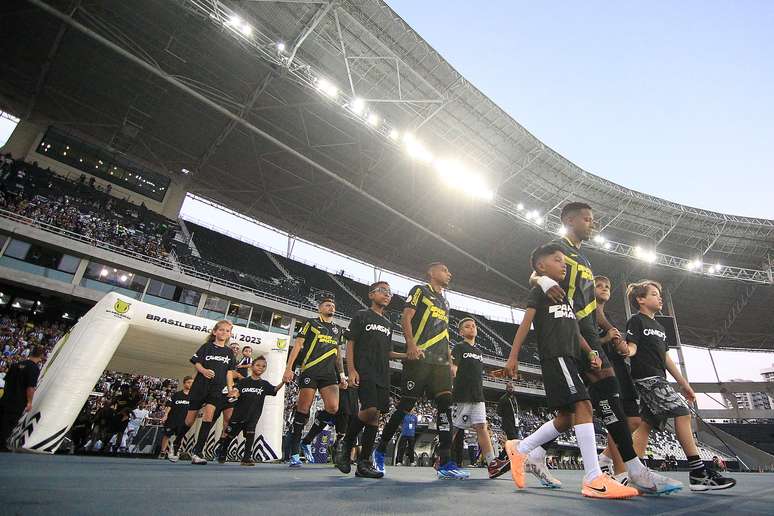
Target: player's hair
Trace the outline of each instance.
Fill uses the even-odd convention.
[[[38,358],[43,357],[45,353],[45,347],[43,346],[38,345],[33,347],[31,351],[29,356],[31,357]]]
[[[594,282],[596,283],[600,281],[603,281],[609,283],[607,284],[612,286],[612,284],[611,280],[607,277],[602,275],[598,275],[594,277]]]
[[[252,352],[252,350],[251,346],[247,345],[243,347],[242,350],[243,352],[244,350],[245,349],[250,349]]]
[[[458,330],[461,330],[464,323],[468,321],[471,321],[478,326],[473,318],[468,316],[469,317],[463,317],[458,323]]]
[[[549,243],[540,246],[533,250],[530,257],[530,263],[533,270],[537,272],[537,264],[540,260],[557,252],[563,252],[561,246],[557,244]]]
[[[427,265],[426,271],[428,278],[430,275],[430,271],[434,268],[438,266],[442,266],[446,265],[442,262],[438,261],[433,261],[435,262],[432,262]]]
[[[267,359],[262,355],[259,356],[253,359],[252,363],[254,363],[257,361],[262,361],[267,362]]]
[[[322,304],[326,302],[330,302],[335,305],[336,305],[335,299],[329,295],[318,300],[318,307],[322,305]]]
[[[183,383],[184,383],[189,380],[193,380],[192,376],[188,375],[186,375],[183,379]]]
[[[661,294],[662,288],[661,284],[653,280],[646,279],[635,283],[630,284],[627,286],[626,295],[629,303],[633,310],[639,311],[639,306],[638,299],[647,296],[648,288],[652,286],[657,289]]]
[[[224,325],[228,325],[233,327],[233,323],[231,321],[223,319],[225,320],[218,320],[213,327],[204,344],[215,342],[215,333],[220,327]],[[225,341],[225,346],[230,346],[230,338]]]
[[[582,202],[570,202],[562,208],[560,216],[560,220],[563,221],[569,216],[584,209],[593,210],[589,204]]]
[[[372,283],[369,287],[369,293],[373,291],[376,288],[381,285],[385,285],[389,287],[389,283],[386,281],[379,281]]]

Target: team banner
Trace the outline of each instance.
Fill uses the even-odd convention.
[[[23,414],[10,439],[11,448],[40,453],[54,453],[61,444],[102,373],[106,369],[129,373],[181,379],[186,375],[193,375],[194,369],[189,358],[207,338],[215,321],[144,303],[118,293],[108,293],[55,345],[42,371],[30,412]],[[267,360],[267,369],[262,378],[275,385],[281,381],[287,356],[288,336],[234,326],[231,341],[242,347],[249,345],[253,351],[253,358],[263,355]],[[254,455],[260,460],[272,460],[281,456],[284,403],[284,387],[276,396],[266,398],[262,416],[256,428]],[[232,445],[236,448],[243,444],[241,439]]]

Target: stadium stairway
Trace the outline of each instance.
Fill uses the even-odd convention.
[[[368,308],[368,305],[358,296],[333,274],[328,273],[328,275],[335,283],[341,287],[341,289],[351,296],[352,298],[364,308]]]
[[[275,258],[274,254],[268,251],[264,250],[263,251],[269,259],[284,276],[288,279],[292,279],[294,277],[290,273],[280,262],[280,261]]]
[[[508,342],[487,324],[482,317],[471,314],[471,316],[476,322],[476,323],[488,336],[493,343],[499,356],[507,356],[510,350],[511,344]]]

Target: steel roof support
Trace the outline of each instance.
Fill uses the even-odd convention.
[[[333,2],[332,0],[325,4],[321,5],[307,25],[301,31],[292,45],[286,66],[289,68],[292,64],[298,50],[307,38],[315,29],[323,18],[326,16],[333,6]]]

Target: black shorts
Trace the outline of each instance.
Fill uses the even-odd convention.
[[[580,375],[578,361],[573,357],[554,357],[541,360],[543,381],[549,408],[554,410],[559,409],[573,411],[576,402],[591,399]]]
[[[226,431],[229,437],[235,437],[241,432],[254,432],[261,414],[253,414],[246,417],[241,417],[237,418],[235,417],[230,421]]]
[[[321,389],[328,386],[338,384],[339,380],[336,371],[325,371],[315,372],[313,368],[311,371],[301,372],[297,381],[300,389],[310,388],[317,389]]]
[[[636,380],[635,384],[640,395],[640,412],[643,419],[654,428],[661,431],[665,429],[667,421],[671,418],[689,415],[690,411],[685,401],[671,386],[665,378],[659,377],[650,377]]]
[[[631,377],[629,365],[623,360],[612,360],[611,362],[620,387],[620,394],[624,412],[627,417],[640,417],[639,399],[637,391],[633,381]]]
[[[372,381],[362,378],[357,392],[361,410],[375,407],[380,412],[384,412],[389,409],[390,397],[389,386],[381,386]]]
[[[339,407],[337,412],[337,416],[352,416],[357,414],[359,410],[358,397],[358,389],[350,384],[347,389],[340,389],[339,394]]]
[[[607,369],[612,367],[610,362],[600,340],[597,327],[592,316],[586,316],[585,318],[578,320],[581,335],[582,335],[592,349],[598,352],[602,362],[601,369]],[[580,372],[583,373],[591,372],[590,363],[588,359],[583,359],[580,364]]]
[[[428,400],[436,398],[440,394],[446,392],[451,393],[452,387],[451,371],[449,365],[435,364],[431,364],[423,360],[407,360],[403,362],[403,376],[401,396],[409,398],[418,399],[424,395]]]
[[[222,409],[225,398],[223,392],[225,385],[220,385],[206,379],[201,375],[197,375],[192,385],[189,395],[189,406],[188,410],[200,410],[205,404],[210,404],[214,406],[218,409]]]

